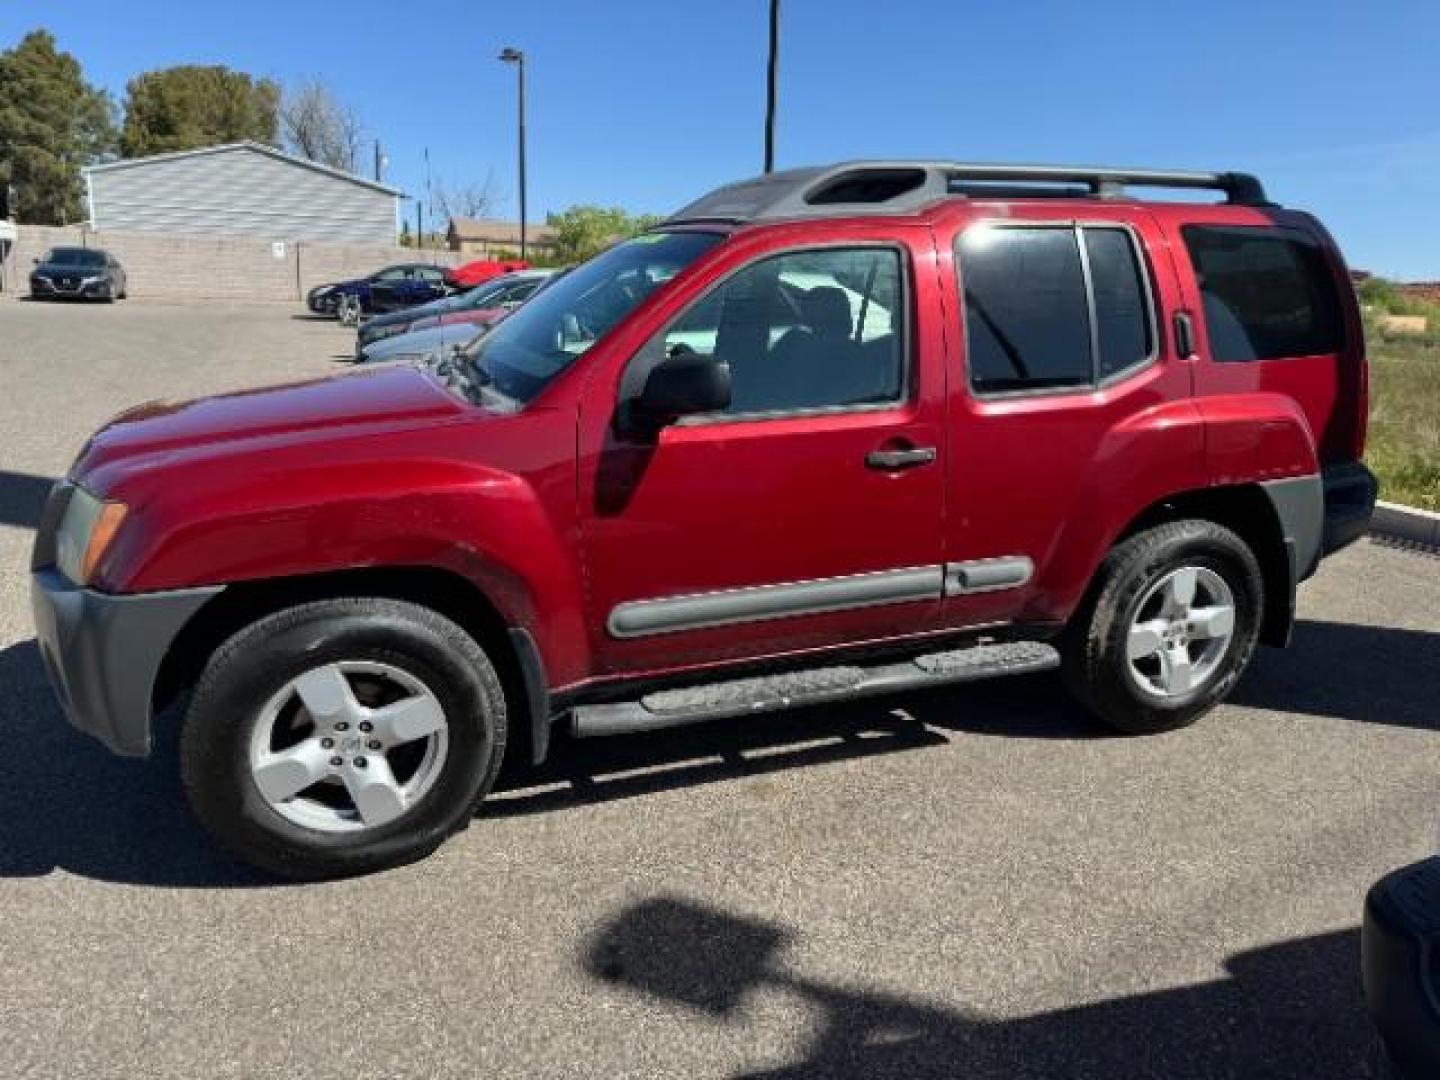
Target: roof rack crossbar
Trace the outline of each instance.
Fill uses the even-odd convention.
[[[1075,196],[1077,187],[1097,198],[1119,198],[1132,187],[1158,187],[1220,191],[1232,205],[1271,206],[1259,179],[1248,173],[1053,165],[896,161],[857,161],[822,167],[799,168],[765,175],[718,188],[674,214],[669,221],[718,220],[736,222],[865,213],[907,213],[946,197],[980,194],[980,189],[993,186],[993,197],[1012,198],[1023,194]],[[1038,185],[1034,192],[1026,192],[1023,185]]]

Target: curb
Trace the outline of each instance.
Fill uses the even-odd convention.
[[[1373,534],[1434,550],[1440,550],[1440,514],[1399,504],[1377,501],[1369,530]]]

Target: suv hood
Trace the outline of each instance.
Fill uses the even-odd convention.
[[[97,432],[82,451],[70,475],[103,496],[122,472],[166,464],[180,458],[204,456],[222,444],[227,449],[244,442],[268,446],[321,439],[367,427],[385,427],[453,416],[464,412],[466,407],[427,373],[410,365],[371,369],[314,381],[249,390],[180,402],[150,402],[122,413]]]

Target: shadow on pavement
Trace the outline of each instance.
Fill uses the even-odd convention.
[[[1291,646],[1284,650],[1263,649],[1229,700],[1236,705],[1367,723],[1440,731],[1440,633],[1319,621],[1298,621]]]
[[[813,708],[635,736],[588,740],[557,739],[550,762],[539,768],[509,763],[481,817],[531,814],[945,744],[949,733],[1069,741],[1109,737],[1068,699],[1053,676],[1027,676],[941,691],[870,699],[839,707]],[[269,883],[219,852],[189,816],[178,779],[172,723],[149,761],[122,760],[67,726],[45,680],[36,644],[30,640],[0,650],[0,723],[10,736],[0,762],[0,876],[38,875],[58,868],[96,878],[146,884],[220,887]],[[1440,698],[1440,634],[1305,621],[1289,651],[1265,650],[1233,697],[1236,704],[1285,712],[1435,730],[1440,724],[1434,705]]]
[[[9,525],[33,530],[37,527],[49,492],[55,482],[54,478],[0,470],[0,525]]]
[[[157,886],[216,887],[275,884],[222,854],[190,817],[181,786],[173,741],[159,745],[150,760],[120,759],[67,724],[46,682],[36,643],[31,640],[0,650],[0,726],[5,730],[7,749],[0,757],[0,877],[42,876],[58,869],[96,879]]]
[[[814,1011],[816,1031],[798,1062],[744,1076],[778,1078],[963,1078],[967,1080],[1017,1080],[1021,1078],[1201,1080],[1257,1077],[1337,1080],[1364,1076],[1369,1034],[1360,989],[1358,931],[1351,930],[1291,941],[1236,955],[1225,964],[1225,976],[1214,981],[1005,1020],[792,974],[779,961],[779,954],[797,935],[787,927],[727,913],[683,899],[656,897],[631,907],[591,937],[581,963],[587,974],[603,983],[696,1011],[697,1015],[743,1028],[753,1010],[745,1008],[749,993],[762,987],[798,997]]]
[[[556,738],[548,763],[538,768],[510,762],[496,788],[498,797],[484,804],[481,814],[505,816],[542,812],[724,781],[742,779],[837,761],[946,745],[945,732],[1075,740],[1107,737],[1067,698],[1055,678],[1027,676],[923,693],[871,698],[840,706],[815,707],[682,727],[646,734],[588,739]]]

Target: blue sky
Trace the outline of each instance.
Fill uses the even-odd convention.
[[[1406,279],[1440,279],[1440,2],[1403,0],[1366,4],[1302,0],[987,3],[958,0],[785,0],[778,161],[781,166],[867,156],[1044,161],[1245,169],[1258,172],[1279,201],[1313,210],[1331,226],[1354,265]],[[118,99],[128,76],[150,68],[186,62],[220,63],[286,81],[317,75],[355,105],[392,160],[388,180],[423,192],[427,146],[435,176],[460,184],[493,173],[503,194],[514,195],[514,74],[494,59],[504,44],[524,48],[530,61],[531,218],[575,202],[619,204],[637,211],[667,212],[716,184],[760,171],[766,0],[516,0],[428,5],[364,0],[219,3],[154,0],[0,0],[0,48],[42,24]]]

